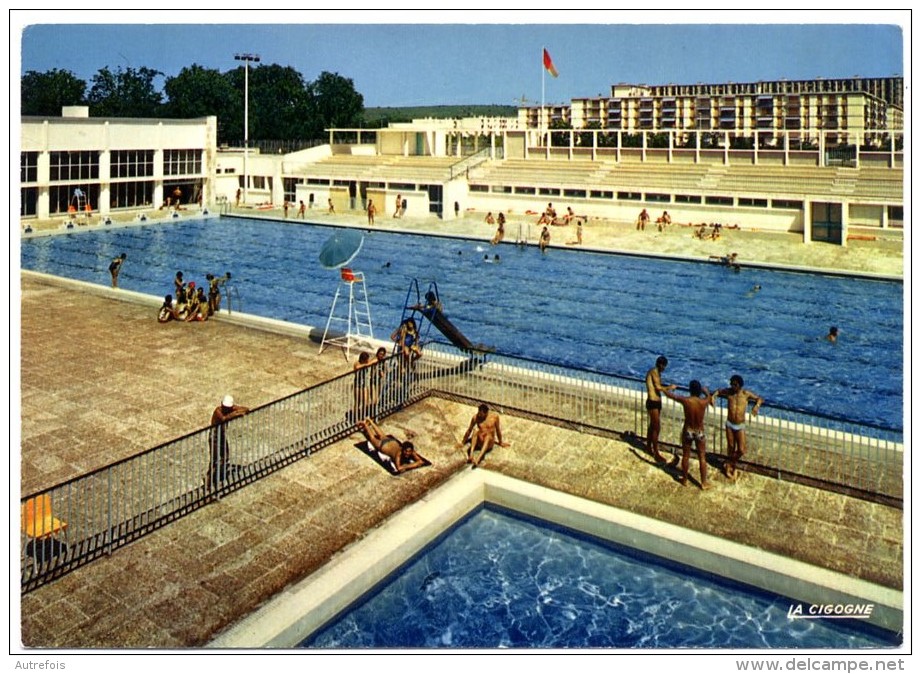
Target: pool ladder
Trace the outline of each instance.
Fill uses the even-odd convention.
[[[237,307],[237,311],[242,311],[242,299],[236,286],[231,285],[229,286],[225,286],[227,299],[227,310],[228,314],[232,314],[235,302]]]

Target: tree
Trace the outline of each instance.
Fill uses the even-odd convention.
[[[59,116],[63,106],[76,105],[81,105],[85,103],[84,98],[87,85],[85,81],[78,78],[70,71],[54,69],[43,73],[35,71],[27,71],[21,81],[21,115]]]
[[[241,95],[234,89],[231,78],[214,69],[208,69],[195,63],[189,67],[183,68],[177,76],[167,78],[164,85],[164,91],[168,99],[165,105],[165,116],[176,118],[191,118],[209,116],[217,116],[217,139],[219,143],[240,138],[242,126],[232,127],[231,122],[238,117],[242,120],[242,104]]]
[[[568,147],[570,144],[570,133],[556,130],[572,130],[571,124],[561,118],[553,119],[549,122],[550,138],[550,145],[556,147]]]
[[[576,136],[576,145],[583,147],[592,147],[596,142],[593,136],[597,135],[599,137],[604,134],[593,134],[587,131],[590,130],[600,130],[602,126],[600,121],[591,121],[584,124],[583,129],[588,130],[578,133]]]
[[[88,98],[93,116],[102,117],[162,117],[162,94],[154,88],[154,78],[163,74],[159,71],[143,67],[138,69],[130,68],[125,69],[119,68],[114,73],[105,66],[94,76]]]
[[[249,137],[253,140],[283,140],[307,138],[311,111],[306,85],[300,73],[293,68],[271,64],[249,68]],[[242,137],[244,128],[243,102],[245,86],[245,66],[241,66],[226,73],[240,103],[232,109],[237,111],[227,128],[240,130],[238,138]]]
[[[339,128],[353,128],[361,126],[364,114],[363,96],[355,89],[353,80],[334,73],[324,71],[308,88],[311,104],[312,115],[310,132],[312,138],[322,138],[325,129],[334,127]]]

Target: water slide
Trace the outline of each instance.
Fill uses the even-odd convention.
[[[471,343],[443,313],[439,308],[430,306],[422,309],[421,312],[432,324],[437,329],[455,346],[464,350],[472,350],[477,348]]]

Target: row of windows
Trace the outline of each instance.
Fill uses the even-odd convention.
[[[96,180],[99,176],[99,151],[59,151],[50,153],[50,181],[81,180]]]
[[[81,214],[87,205],[94,211],[99,211],[98,200],[101,188],[97,185],[90,185],[84,189],[85,201],[78,202],[70,186],[52,186],[49,190],[49,211],[52,216],[72,213]],[[155,185],[155,181],[112,183],[109,195],[111,208],[137,208],[152,205]],[[37,187],[22,187],[20,216],[36,216],[39,191]]]
[[[154,175],[154,150],[119,150],[112,152],[111,158],[110,175],[114,178],[150,177]]]
[[[56,151],[50,153],[50,181],[99,180],[99,151]],[[155,150],[113,150],[110,159],[110,177],[117,178],[150,177],[154,175],[154,160]],[[165,150],[164,155],[163,175],[200,175],[202,171],[202,150]],[[25,183],[38,181],[38,152],[21,152],[21,182]]]
[[[469,192],[474,193],[481,193],[553,196],[577,199],[587,198],[626,201],[644,201],[648,203],[670,203],[697,204],[704,203],[708,205],[755,207],[767,208],[769,204],[767,199],[739,197],[736,201],[733,197],[713,195],[705,196],[646,192],[595,190],[548,188],[540,188],[525,186],[505,186],[476,184],[470,185]],[[802,209],[803,201],[774,199],[770,203],[770,207],[778,209]]]
[[[195,149],[183,149],[181,150],[166,150],[164,153],[164,175],[196,175],[201,173],[202,169],[202,151]]]

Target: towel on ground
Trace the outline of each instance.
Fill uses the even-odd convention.
[[[378,451],[372,447],[368,441],[364,440],[355,444],[355,447],[371,458],[383,468],[388,471],[391,475],[397,475],[399,474],[395,466],[390,457]],[[424,463],[422,467],[432,465],[429,461],[420,455],[420,457]]]

